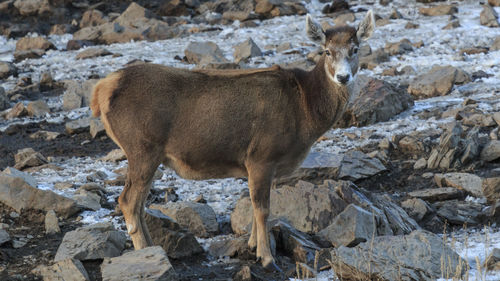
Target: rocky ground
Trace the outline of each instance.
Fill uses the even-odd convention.
[[[0,280],[228,280],[282,280],[315,278],[321,280],[447,280],[461,276],[465,280],[500,280],[500,200],[500,46],[499,1],[408,1],[396,0],[332,2],[247,0],[109,1],[10,0],[0,3],[0,171]],[[271,193],[271,229],[274,252],[283,273],[264,271],[246,245],[251,215],[246,179],[187,181],[160,165],[147,204],[147,222],[157,246],[134,252],[116,201],[124,182],[127,159],[105,134],[100,120],[91,118],[88,106],[92,86],[105,75],[126,65],[150,62],[186,68],[227,69],[272,66],[311,68],[319,56],[318,49],[304,34],[305,13],[310,13],[325,26],[357,23],[368,9],[374,9],[378,27],[370,40],[360,50],[360,68],[349,109],[337,126],[319,139],[300,168],[289,177],[277,179]]]

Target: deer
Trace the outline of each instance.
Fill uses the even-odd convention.
[[[152,184],[154,174],[160,164],[173,169],[181,178],[197,180],[234,177],[248,178],[248,185],[253,211],[252,225],[248,245],[252,250],[256,250],[256,257],[264,268],[279,270],[271,251],[267,222],[270,211],[270,191],[273,179],[290,174],[304,160],[315,141],[335,124],[341,118],[350,97],[350,87],[358,70],[358,51],[360,42],[371,37],[375,24],[371,9],[356,28],[349,26],[338,26],[325,30],[308,14],[306,18],[306,33],[311,40],[320,44],[323,50],[320,58],[313,70],[287,69],[276,65],[267,68],[236,70],[189,70],[148,63],[126,67],[110,74],[98,82],[94,88],[90,106],[94,117],[100,117],[108,135],[124,152],[128,161],[127,177],[123,190],[118,199],[119,206],[123,214],[127,230],[136,250],[154,245],[144,218],[145,202]]]

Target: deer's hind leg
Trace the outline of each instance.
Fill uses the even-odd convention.
[[[158,158],[160,154],[152,153],[145,153],[149,150],[142,150],[141,153],[127,153],[128,163],[128,169],[127,178],[124,189],[119,198],[119,206],[123,213],[129,235],[131,236],[135,249],[141,249],[153,245],[144,217],[145,211],[145,202],[149,193],[154,174],[160,162]]]

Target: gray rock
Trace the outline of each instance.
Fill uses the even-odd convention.
[[[272,189],[270,197],[271,204],[270,213],[271,219],[278,218],[282,218],[287,221],[295,228],[300,231],[308,233],[313,233],[317,232],[331,224],[335,216],[342,212],[347,205],[336,193],[333,186],[327,185],[315,185],[301,180],[295,187],[287,186],[277,189]],[[250,198],[245,196],[239,199],[231,216],[231,227],[236,234],[243,234],[248,233],[251,227],[253,210]],[[289,203],[294,201],[294,205]]]
[[[382,49],[378,49],[365,56],[360,56],[359,61],[359,65],[360,69],[368,69],[372,70],[373,69],[380,64],[384,62],[388,62],[389,60],[389,54],[387,53]]]
[[[354,204],[350,204],[346,209],[335,218],[331,225],[319,232],[318,235],[324,239],[332,243],[333,246],[337,248],[341,246],[353,247],[374,237],[374,236],[378,236],[375,215]]]
[[[6,230],[2,229],[0,229],[0,246],[7,242],[11,241],[10,236]]]
[[[392,231],[395,235],[403,234],[407,234],[415,230],[421,229],[420,227],[413,218],[412,218],[398,205],[391,199],[389,195],[385,194],[381,195],[377,194],[371,194],[370,198],[375,206],[379,209],[382,210],[386,217],[390,227]]]
[[[1,111],[10,107],[9,100],[9,98],[7,96],[3,87],[0,87],[0,111]],[[0,66],[1,68],[1,64]],[[0,79],[2,79],[1,77]]]
[[[145,220],[152,238],[154,245],[160,245],[164,249],[169,257],[174,258],[189,257],[189,256],[203,252],[202,248],[197,241],[193,234],[181,228],[177,223],[167,216],[162,213],[158,210],[147,209],[145,213]]]
[[[232,257],[248,255],[250,250],[248,247],[248,242],[246,237],[240,237],[234,238],[231,237],[220,240],[217,240],[211,243],[208,250],[208,253],[215,258]]]
[[[294,261],[297,262],[311,263],[314,262],[315,258],[316,251],[320,251],[320,247],[314,243],[310,236],[297,230],[287,223],[282,220],[278,220],[271,223],[271,230],[274,237],[276,241],[276,247],[282,251],[288,256],[292,256]]]
[[[31,148],[27,148],[19,150],[18,151],[14,156],[15,160],[15,164],[14,168],[21,170],[25,168],[39,166],[48,163],[47,159],[40,153],[35,151]]]
[[[71,135],[72,134],[76,134],[85,132],[89,131],[90,127],[90,122],[89,118],[82,118],[84,119],[79,119],[71,121],[66,122],[65,127],[67,133]]]
[[[484,5],[482,10],[480,14],[480,24],[483,25],[490,27],[500,27],[500,24],[498,20],[498,15],[494,9],[490,6],[488,5]]]
[[[66,218],[74,214],[80,210],[76,205],[74,201],[65,197],[58,195],[51,191],[38,189],[31,186],[21,178],[15,176],[0,174],[0,202],[12,208],[18,212],[25,210],[37,210],[48,211],[53,209],[60,216]]]
[[[37,181],[34,177],[29,174],[25,172],[22,172],[12,167],[8,167],[1,173],[4,174],[9,175],[15,177],[21,178],[32,187],[36,187],[38,186],[38,182]]]
[[[414,219],[418,222],[420,221],[430,213],[433,212],[431,208],[426,202],[419,198],[411,198],[401,202],[401,206],[408,214],[408,215]]]
[[[491,178],[487,178],[483,179],[482,184],[482,192],[483,194],[486,198],[489,203],[493,203],[500,199],[500,177],[493,177]]]
[[[210,63],[225,63],[229,62],[224,56],[222,52],[216,44],[212,42],[191,42],[185,50],[184,52],[187,59],[188,63],[195,64],[199,64],[203,61],[204,64]]]
[[[483,212],[484,205],[479,203],[465,201],[451,200],[446,201],[438,202],[432,204],[436,210],[437,215],[451,224],[461,226],[465,224],[469,226],[477,225],[481,224],[484,220],[486,215]]]
[[[449,173],[445,174],[435,174],[434,178],[436,182],[439,187],[454,187],[463,190],[476,197],[483,197],[482,188],[482,179],[478,176],[473,174],[465,173]]]
[[[45,231],[47,234],[51,234],[60,233],[61,231],[58,223],[58,219],[56,214],[54,210],[50,210],[46,213],[45,218]]]
[[[46,115],[48,113],[50,113],[50,109],[45,101],[41,100],[36,100],[38,101],[35,101],[28,103],[27,110],[29,116],[38,117],[42,117]]]
[[[106,133],[103,123],[99,120],[101,119],[92,117],[89,119],[90,131],[90,135],[94,138],[107,134]]]
[[[387,170],[385,166],[376,158],[371,158],[365,154],[359,151],[350,151],[345,154],[342,160],[340,168],[338,174],[338,178],[340,179],[357,180],[370,177]]]
[[[500,249],[496,248],[495,247],[486,259],[484,263],[483,268],[485,268],[488,270],[499,270],[500,268]]]
[[[482,150],[480,154],[480,156],[481,160],[490,162],[500,158],[500,141],[498,140],[491,140]]]
[[[54,259],[55,261],[59,261],[71,258],[77,259],[82,261],[89,260],[102,259],[106,257],[115,257],[120,255],[125,246],[126,238],[125,234],[123,232],[114,230],[114,229],[111,223],[99,223],[94,225],[78,228],[75,230],[66,233],[58,249]]]
[[[432,188],[420,190],[415,191],[408,193],[409,196],[421,199],[427,201],[431,202],[447,200],[456,199],[461,199],[465,197],[464,192],[460,190],[453,187],[446,188]]]
[[[101,266],[102,278],[103,281],[131,281],[135,280],[160,281],[178,280],[177,275],[168,258],[164,250],[158,246],[154,246],[126,253],[119,257],[105,258]]]
[[[91,280],[88,275],[88,274],[83,265],[79,260],[75,259],[67,258],[69,259],[62,260],[56,263],[51,266],[39,266],[33,271],[37,274],[42,276],[43,280],[58,281],[87,281]]]
[[[345,127],[358,126],[364,126],[380,122],[388,121],[392,117],[404,111],[414,104],[412,98],[406,91],[401,91],[391,84],[378,79],[368,78],[358,76],[356,80],[352,96],[345,112],[342,118],[337,124],[337,126]]]
[[[460,69],[450,66],[434,66],[429,72],[418,76],[411,82],[408,88],[409,93],[418,98],[426,98],[436,96],[441,96],[446,95],[451,92],[453,85],[458,84],[463,84],[471,81],[469,75]]]
[[[413,51],[413,47],[411,43],[408,39],[404,39],[399,42],[392,43],[390,42],[386,43],[384,50],[386,52],[390,54],[388,55],[400,55],[408,52]]]
[[[461,141],[461,134],[464,132],[460,124],[456,124],[446,132],[441,135],[439,145],[432,150],[427,162],[427,167],[431,169],[435,169],[439,167],[445,169],[452,167],[456,159],[460,149],[459,145]]]
[[[275,180],[276,185],[295,185],[299,180],[308,181],[320,179],[331,178],[337,178],[338,173],[342,163],[343,155],[339,154],[326,153],[322,152],[310,152],[305,159],[299,168],[294,171],[291,175],[280,178]]]
[[[427,281],[439,279],[443,276],[455,276],[457,267],[461,275],[466,269],[466,262],[459,257],[457,253],[444,244],[443,239],[436,235],[426,231],[419,230],[403,236],[388,236],[376,237],[353,248],[350,248],[342,246],[331,251],[333,268],[338,277],[348,280],[425,280]],[[442,266],[441,260],[445,262],[447,266]]]
[[[238,63],[242,61],[245,61],[250,58],[253,57],[261,56],[262,55],[262,51],[261,50],[252,39],[253,38],[248,38],[247,40],[239,44],[234,47],[235,50],[233,56],[234,56],[234,60],[237,64]]]
[[[420,159],[416,161],[413,168],[416,170],[425,169],[427,166],[427,160],[424,158],[420,158]]]
[[[497,36],[493,42],[490,48],[490,51],[495,51],[500,50],[500,36]]]
[[[13,64],[9,62],[6,62],[0,61],[0,79],[5,79],[13,75],[17,75],[18,69],[17,71],[17,67]]]
[[[173,219],[182,227],[187,229],[197,236],[200,237],[210,237],[217,233],[219,228],[215,213],[211,207],[206,204],[190,202],[168,202],[162,205],[156,204],[150,206],[150,208],[159,210],[164,214]]]
[[[101,197],[95,193],[86,191],[87,190],[79,190],[79,193],[73,196],[72,199],[76,201],[77,205],[85,209],[96,211],[100,209],[101,209],[100,200],[101,202]]]
[[[456,13],[458,13],[458,9],[456,6],[452,5],[445,4],[443,5],[439,5],[428,7],[423,7],[419,8],[420,15],[421,14],[427,16],[435,16],[452,15]]]
[[[66,90],[63,96],[63,110],[67,111],[89,105],[92,91],[93,87],[97,83],[98,79],[90,79],[83,82],[69,80],[64,82]]]
[[[98,57],[103,56],[111,55],[114,53],[112,53],[106,49],[102,48],[88,48],[83,51],[77,54],[75,58],[76,59],[86,59]]]

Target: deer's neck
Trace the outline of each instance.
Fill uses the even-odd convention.
[[[303,90],[303,100],[306,106],[308,119],[310,120],[313,130],[313,134],[321,135],[331,128],[341,117],[344,112],[346,106],[349,99],[349,91],[348,87],[339,85],[332,81],[325,69],[325,60],[323,55],[314,69],[304,74],[301,82]]]

